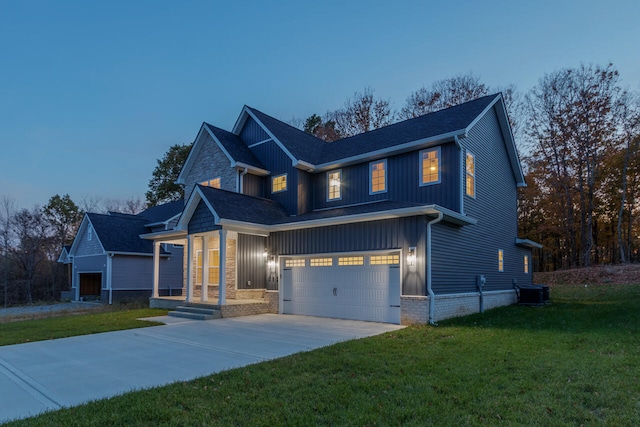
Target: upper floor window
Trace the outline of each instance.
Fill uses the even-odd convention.
[[[467,151],[466,156],[466,195],[475,198],[475,156]]]
[[[341,199],[341,169],[336,171],[330,172],[327,173],[327,190],[328,188],[327,197],[328,200],[337,200]]]
[[[280,192],[282,191],[286,191],[287,189],[287,175],[285,174],[284,174],[272,177],[272,193]]]
[[[529,273],[529,258],[526,254],[524,257],[524,273],[527,274]]]
[[[499,249],[498,252],[498,268],[499,272],[504,272],[504,254],[502,249]]]
[[[218,177],[205,181],[201,182],[200,184],[204,186],[216,188],[220,189],[221,187],[221,178],[219,177]]]
[[[89,225],[87,232],[87,240],[90,241],[92,240],[93,233],[93,229],[91,225]]]
[[[420,185],[426,185],[440,183],[440,147],[427,150],[420,151],[420,162],[421,178]]]
[[[387,191],[386,179],[387,159],[379,161],[373,162],[370,163],[370,194],[382,193]]]

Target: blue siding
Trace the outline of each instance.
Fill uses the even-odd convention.
[[[238,234],[237,247],[237,289],[266,289],[266,261],[263,254],[266,247],[266,237],[242,234]],[[248,281],[251,281],[251,286],[248,285]]]
[[[369,193],[370,184],[369,179],[369,162],[341,168],[342,172],[342,200],[327,202],[327,178],[325,172],[314,175],[315,192],[314,197],[314,208],[318,209],[384,200],[404,201],[427,204],[436,204],[455,211],[459,211],[460,165],[460,153],[454,143],[448,143],[441,146],[441,183],[420,187],[420,167],[419,150],[387,158],[387,192],[371,195]]]
[[[512,281],[515,277],[520,284],[531,283],[531,274],[524,275],[523,258],[527,254],[531,260],[531,250],[516,246],[517,222],[516,185],[495,112],[492,110],[485,115],[470,132],[468,137],[460,141],[464,148],[475,155],[476,171],[476,199],[464,196],[464,209],[466,214],[478,220],[476,225],[461,227],[454,227],[441,223],[434,226],[432,235],[433,259],[433,288],[436,293],[471,292],[476,291],[476,275],[481,274],[487,277],[486,290],[512,289]],[[504,250],[504,272],[498,272],[498,249]],[[464,169],[460,174],[460,179],[464,179]]]
[[[267,180],[265,192],[267,197],[280,203],[290,215],[296,215],[298,208],[298,194],[297,190],[298,182],[298,169],[292,167],[292,163],[290,158],[286,154],[275,142],[271,141],[255,147],[251,149],[264,166],[271,172],[271,176],[266,178]],[[271,193],[271,177],[286,173],[287,175],[287,190],[279,193]]]
[[[265,185],[267,178],[262,177],[250,174],[245,174],[243,178],[243,194],[258,197],[265,197]]]
[[[263,141],[269,138],[269,136],[264,130],[256,121],[249,117],[245,123],[240,133],[240,137],[247,145],[251,145],[255,143]]]
[[[403,295],[425,295],[425,289],[425,238],[426,232],[424,216],[410,217],[331,226],[272,233],[267,240],[270,252],[279,255],[301,255],[319,253],[350,252],[402,249],[405,254],[411,246],[417,247],[416,267],[407,268],[403,267]]]
[[[297,195],[298,205],[297,214],[300,215],[309,212],[313,210],[313,175],[307,172],[301,170],[297,170]]]
[[[201,200],[195,210],[189,222],[188,227],[188,233],[191,234],[209,231],[220,228],[215,225],[215,219],[213,215],[205,203]]]

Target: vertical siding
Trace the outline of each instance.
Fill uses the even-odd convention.
[[[205,203],[201,200],[195,210],[189,222],[188,227],[188,233],[191,234],[209,231],[219,228],[215,224],[215,219],[213,215]]]
[[[271,176],[266,178],[267,182],[265,192],[267,197],[280,203],[290,215],[296,215],[298,208],[298,193],[297,189],[298,183],[298,170],[292,167],[292,163],[290,158],[286,154],[275,142],[271,141],[255,147],[251,149],[256,156],[269,171],[271,171]],[[283,174],[287,173],[287,190],[279,193],[271,193],[271,177]]]
[[[266,180],[271,178],[262,177],[250,174],[245,174],[243,178],[243,194],[258,197],[264,197],[265,193],[264,189]]]
[[[238,289],[262,289],[266,288],[266,266],[264,256],[264,251],[266,247],[266,237],[242,234],[238,234],[237,247],[237,273],[238,277],[237,286]],[[248,281],[251,281],[251,286],[248,285]]]
[[[256,121],[249,117],[245,123],[240,133],[240,137],[247,145],[251,145],[258,142],[264,141],[269,138],[268,134],[264,130]]]
[[[341,200],[327,202],[327,176],[325,172],[314,174],[314,207],[318,209],[363,203],[388,199],[427,204],[436,204],[455,211],[459,211],[460,165],[460,153],[454,143],[448,143],[441,146],[441,183],[420,187],[420,165],[419,150],[387,158],[387,192],[370,195],[369,162],[341,168],[342,176]]]
[[[516,185],[506,151],[505,142],[500,132],[496,114],[492,109],[470,132],[468,137],[461,140],[462,147],[475,155],[476,169],[476,199],[464,196],[465,213],[479,221],[475,226],[455,227],[441,223],[434,226],[432,235],[433,255],[433,267],[432,274],[434,291],[438,293],[467,292],[476,290],[476,275],[481,274],[487,277],[486,290],[511,289],[514,277],[520,283],[531,283],[531,274],[525,275],[523,271],[523,255],[530,251],[516,246],[517,226]],[[498,249],[504,250],[504,272],[498,272]],[[464,179],[464,168],[460,173],[460,179]]]
[[[403,268],[403,295],[424,295],[425,291],[424,263],[425,255],[425,216],[410,217],[331,226],[272,233],[267,240],[267,246],[271,252],[280,255],[298,255],[319,253],[352,252],[401,249],[405,255],[410,246],[415,246],[417,250],[416,267]]]
[[[153,282],[153,256],[131,256],[115,255],[112,261],[112,288],[115,290],[151,290]],[[173,248],[169,247],[168,249],[173,252],[171,257],[160,257],[160,272],[159,289],[167,289],[171,288],[177,290],[182,289],[183,261],[181,249]]]
[[[297,215],[301,215],[305,213],[309,212],[313,210],[313,175],[307,172],[301,170],[297,170],[298,179],[297,180],[297,196],[298,204]]]

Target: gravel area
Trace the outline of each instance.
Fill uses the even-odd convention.
[[[5,317],[22,317],[34,315],[36,316],[67,311],[70,312],[84,311],[103,307],[103,304],[98,303],[80,302],[68,302],[66,303],[62,303],[47,305],[42,305],[24,306],[5,308],[0,308],[0,318]]]

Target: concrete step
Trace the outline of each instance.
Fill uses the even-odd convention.
[[[196,320],[208,320],[221,318],[221,314],[220,310],[208,308],[185,306],[178,306],[175,310],[168,313],[169,316],[176,317],[191,319]]]

